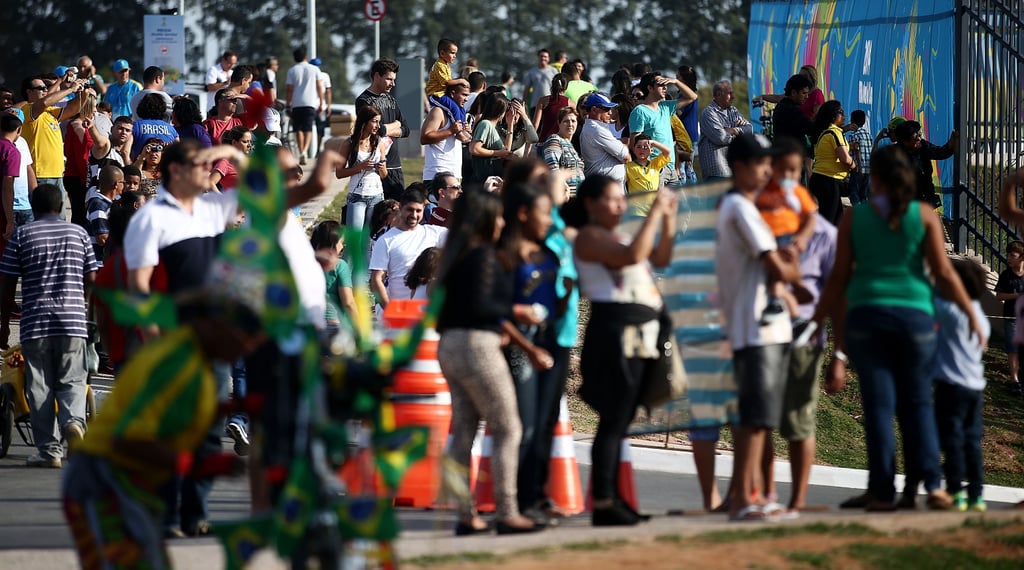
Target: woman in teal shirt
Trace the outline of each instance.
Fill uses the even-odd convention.
[[[932,403],[932,380],[936,341],[932,285],[925,273],[926,262],[937,288],[945,298],[952,299],[971,319],[971,329],[983,345],[986,338],[971,309],[971,302],[945,253],[942,223],[930,206],[915,200],[915,171],[906,154],[895,146],[876,150],[871,159],[871,195],[868,201],[854,206],[842,219],[839,229],[836,262],[814,318],[820,324],[826,315],[832,316],[836,350],[827,374],[827,390],[835,393],[845,384],[847,353],[858,373],[862,397],[869,472],[868,492],[863,501],[868,510],[895,510],[898,506],[895,500],[895,438],[892,425],[894,415],[900,417],[909,481],[922,481],[929,495],[927,504],[932,508],[947,508],[953,503],[941,486],[938,438]],[[916,484],[906,491],[916,495]]]

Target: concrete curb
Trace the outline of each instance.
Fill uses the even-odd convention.
[[[633,470],[695,475],[696,470],[692,452],[675,449],[657,449],[642,445],[632,444]],[[845,488],[861,491],[866,488],[868,475],[866,470],[853,469],[819,465],[812,465],[809,485]],[[986,501],[995,502],[1017,503],[1024,500],[1024,489],[992,485],[985,485],[983,494]],[[574,444],[577,462],[583,465],[591,465],[591,436],[577,435]],[[732,454],[720,454],[716,457],[715,474],[717,478],[728,478],[732,476],[733,462]],[[775,478],[777,482],[792,483],[789,461],[777,460],[775,464]],[[904,475],[896,475],[896,489],[901,490],[904,483]]]

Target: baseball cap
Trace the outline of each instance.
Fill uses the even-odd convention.
[[[322,60],[319,58],[315,58],[311,60],[310,59],[310,64],[315,65],[313,66],[318,66],[322,65]]]
[[[113,67],[113,71],[118,72],[130,69],[130,65],[126,59],[119,59],[114,62]]]
[[[6,112],[15,116],[24,124],[25,119],[23,111],[20,108],[12,107],[5,110]]]
[[[63,79],[65,76],[67,72],[68,68],[62,65],[55,68],[54,73],[57,77]]]
[[[890,121],[887,126],[888,130],[892,131],[892,130],[896,129],[899,125],[907,121],[907,119],[901,116],[894,116]]]
[[[585,101],[584,106],[588,109],[595,107],[600,107],[609,109],[617,107],[617,104],[611,101],[608,96],[600,92],[594,92],[589,95]]]
[[[734,138],[730,143],[727,150],[727,162],[731,164],[735,162],[746,162],[755,159],[769,156],[773,156],[774,152],[770,141],[764,136],[760,134],[753,134],[743,133]]]

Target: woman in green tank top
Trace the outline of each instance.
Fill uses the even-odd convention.
[[[871,158],[871,194],[869,201],[857,205],[844,216],[840,224],[835,265],[814,318],[819,325],[827,315],[832,318],[836,352],[827,372],[827,388],[831,393],[842,389],[846,378],[847,350],[859,376],[868,453],[869,473],[868,493],[856,501],[871,510],[892,510],[897,508],[894,483],[895,467],[895,438],[892,426],[893,416],[898,414],[902,426],[909,487],[904,491],[913,502],[918,481],[923,481],[929,494],[928,505],[933,508],[947,508],[953,503],[941,486],[938,439],[932,404],[932,373],[936,342],[931,283],[926,276],[926,263],[941,295],[954,301],[971,319],[971,327],[981,344],[986,340],[970,306],[970,301],[944,250],[942,222],[929,205],[915,201],[915,173],[908,157],[895,145],[877,150]]]

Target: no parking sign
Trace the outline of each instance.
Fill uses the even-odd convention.
[[[385,0],[366,0],[364,4],[364,14],[368,20],[376,22],[380,21],[386,15],[386,4]]]

